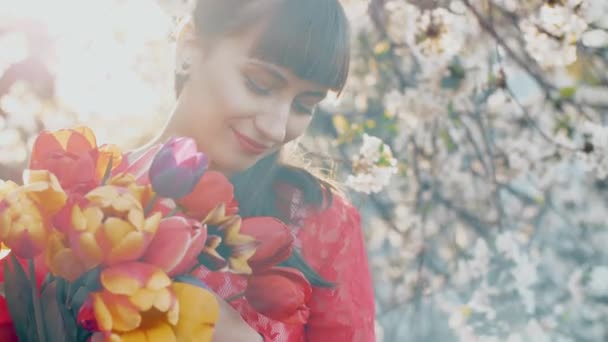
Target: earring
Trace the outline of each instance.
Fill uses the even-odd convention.
[[[175,66],[175,73],[181,75],[188,75],[196,55],[196,50],[189,43],[195,40],[194,29],[192,22],[188,19],[184,19],[181,23],[176,36],[176,43]]]
[[[175,65],[175,73],[181,75],[186,75],[190,74],[192,65],[194,58],[195,53],[193,52],[194,48],[183,47],[176,50]]]

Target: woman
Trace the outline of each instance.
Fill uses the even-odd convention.
[[[190,22],[184,26],[177,43],[178,67],[176,78],[177,105],[165,129],[153,144],[159,143],[171,136],[188,136],[195,139],[199,148],[207,153],[212,161],[211,168],[230,176],[235,185],[235,194],[241,209],[240,216],[264,215],[278,217],[291,223],[302,258],[290,258],[290,264],[301,269],[314,286],[310,317],[306,325],[286,325],[256,313],[244,299],[221,303],[221,313],[213,341],[373,341],[374,300],[368,265],[363,244],[359,213],[350,205],[327,183],[304,169],[288,165],[282,161],[281,152],[284,145],[305,133],[317,104],[324,98],[329,90],[340,91],[346,80],[349,62],[349,36],[347,19],[338,0],[198,0]],[[244,290],[244,280],[237,276],[200,269],[194,273],[225,299]]]

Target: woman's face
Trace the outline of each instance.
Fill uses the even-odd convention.
[[[326,95],[327,87],[299,78],[288,69],[250,57],[249,52],[256,40],[256,30],[250,30],[238,36],[224,38],[214,45],[211,51],[200,51],[201,57],[196,59],[191,66],[189,80],[185,85],[178,101],[176,116],[180,117],[179,134],[187,135],[195,139],[200,150],[206,152],[211,160],[211,168],[229,174],[242,171],[252,166],[263,157],[276,151],[283,145],[303,134],[311,121],[313,109]],[[200,45],[196,45],[198,50],[203,50]]]

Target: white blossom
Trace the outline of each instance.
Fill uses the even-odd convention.
[[[590,293],[597,296],[608,296],[608,266],[597,266],[591,269],[589,283],[587,284],[587,288]]]

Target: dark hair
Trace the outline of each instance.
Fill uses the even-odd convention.
[[[302,78],[325,86],[339,93],[344,86],[348,74],[350,59],[350,42],[349,24],[339,0],[198,0],[193,15],[196,32],[204,43],[212,46],[223,37],[239,33],[255,24],[263,23],[262,33],[251,52],[252,56],[289,69]],[[239,202],[241,216],[273,216],[287,221],[289,218],[279,211],[276,205],[276,195],[273,187],[276,182],[287,182],[302,191],[302,205],[316,205],[320,210],[323,204],[331,205],[332,193],[338,189],[328,180],[309,169],[287,161],[278,151],[259,161],[252,167],[231,177],[235,190],[235,197]],[[304,261],[297,251],[285,264],[300,269],[313,285],[330,287],[334,285],[325,280]],[[186,80],[183,76],[176,75],[175,91],[179,94]]]

